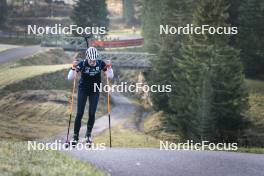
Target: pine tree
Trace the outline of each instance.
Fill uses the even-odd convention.
[[[7,19],[7,14],[8,16],[7,12],[8,14],[7,8],[7,4],[6,0],[0,0],[0,12],[1,10],[0,17],[0,26],[3,26],[5,23]]]
[[[231,26],[236,27],[240,26],[239,25],[238,19],[239,15],[239,9],[241,5],[241,0],[230,0],[229,13],[229,17],[228,22]],[[236,38],[237,36],[235,35],[233,37],[232,35],[230,39],[230,43],[233,47],[237,48]]]
[[[167,123],[169,123],[173,126],[177,126],[178,122],[175,116],[177,116],[178,112],[181,111],[180,106],[176,107],[173,100],[172,95],[174,95],[174,97],[181,96],[179,91],[177,87],[180,86],[177,82],[173,76],[174,74],[178,76],[180,74],[180,69],[176,63],[177,58],[179,58],[181,45],[185,37],[180,35],[166,34],[160,35],[160,46],[157,58],[152,62],[153,68],[150,78],[150,83],[154,84],[167,85],[172,85],[172,92],[168,93],[153,93],[152,98],[155,109],[164,111],[167,115]],[[192,16],[190,12],[192,11],[193,1],[191,0],[187,1],[163,0],[162,10],[160,19],[160,24],[164,26],[167,25],[176,27],[185,25],[190,22]],[[186,129],[185,127],[181,126],[180,128]],[[178,105],[182,104],[177,101]]]
[[[132,26],[135,22],[135,12],[134,5],[135,1],[133,0],[123,0],[123,17],[124,21],[127,26]]]
[[[74,7],[73,13],[71,17],[75,24],[81,27],[104,27],[108,28],[109,24],[109,20],[107,16],[109,14],[108,13],[105,0],[79,0]]]
[[[161,22],[161,12],[163,11],[162,8],[163,1],[161,0],[143,0],[142,5],[142,13],[141,17],[142,31],[144,39],[144,47],[148,52],[152,53],[156,53],[159,51],[160,45],[160,41],[159,26]]]
[[[259,76],[264,74],[264,48],[263,50],[264,42],[264,0],[253,0],[247,1],[245,0],[241,2],[241,6],[239,9],[239,33],[237,38],[237,42],[236,42],[241,50],[241,56],[244,66],[246,74],[253,77]]]
[[[208,140],[216,142],[223,141],[227,142],[236,141],[241,130],[243,129],[244,121],[243,113],[247,104],[247,95],[243,87],[244,81],[243,68],[239,56],[239,51],[229,46],[230,36],[224,35],[216,35],[205,34],[203,35],[191,35],[183,50],[183,59],[177,61],[182,73],[180,79],[175,77],[181,87],[177,87],[184,96],[189,95],[192,97],[184,98],[179,98],[182,104],[172,103],[176,109],[183,109],[176,116],[181,124],[179,126],[192,129],[187,133],[183,131],[187,137],[204,140]],[[230,26],[227,23],[228,16],[227,12],[229,5],[227,0],[201,0],[194,14],[193,25],[198,26],[205,24],[216,27]],[[178,97],[171,97],[175,99]]]

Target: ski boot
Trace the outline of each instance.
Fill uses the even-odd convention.
[[[85,140],[85,142],[90,148],[92,144],[92,139],[91,134],[87,134],[89,135],[86,135]]]
[[[77,134],[76,134],[74,134],[73,137],[73,139],[70,144],[72,144],[70,145],[74,147],[78,144],[79,138]]]

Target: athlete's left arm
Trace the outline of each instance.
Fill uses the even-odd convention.
[[[110,60],[107,60],[106,64],[104,61],[102,62],[103,70],[105,74],[105,76],[106,76],[111,79],[113,79],[114,75],[111,62]]]

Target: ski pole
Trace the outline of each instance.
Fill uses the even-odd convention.
[[[72,93],[71,100],[70,112],[70,116],[68,124],[67,134],[67,138],[66,142],[69,143],[69,134],[70,126],[72,115],[73,106],[74,96],[75,89],[76,83],[76,78],[74,78],[73,85]]]
[[[111,134],[111,121],[110,106],[110,94],[108,90],[107,101],[108,109],[107,107],[108,111],[108,115],[109,129],[109,135],[110,149],[112,147]],[[107,85],[109,85],[109,79],[107,75]]]
[[[75,78],[74,76],[73,85],[71,97],[71,101],[70,104],[71,102],[70,109],[70,116],[68,124],[67,135],[66,143],[70,144],[69,143],[69,137],[70,125],[72,117],[73,106],[74,100],[74,96],[76,84],[77,74],[76,74]],[[76,55],[75,53],[74,58],[76,58],[77,54]]]

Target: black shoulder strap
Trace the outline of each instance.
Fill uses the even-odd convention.
[[[81,61],[83,62],[82,65],[82,70],[81,68],[80,72],[84,72],[82,71],[85,70],[85,59]]]
[[[85,62],[86,60],[84,58],[83,63],[83,69],[85,66]]]

